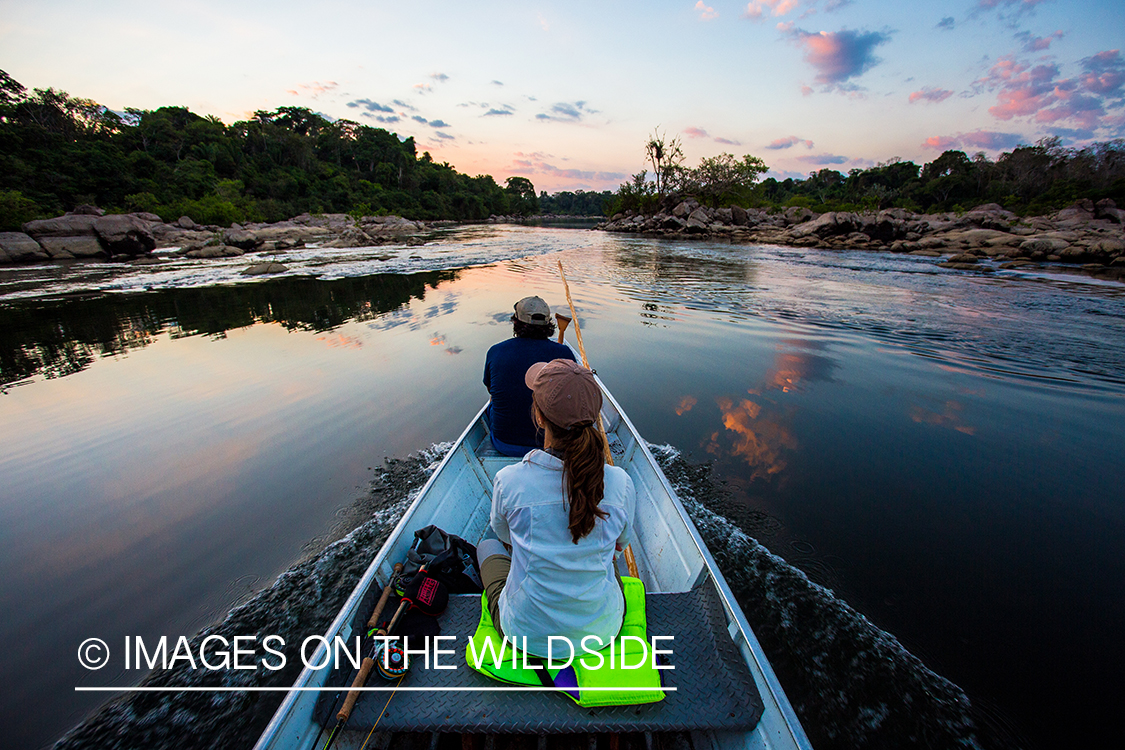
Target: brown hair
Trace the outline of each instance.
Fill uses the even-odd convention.
[[[510,318],[513,325],[513,335],[517,338],[540,339],[549,339],[554,335],[556,328],[553,320],[541,325],[533,324],[529,324],[519,320],[514,315]]]
[[[593,530],[597,518],[607,518],[609,514],[599,508],[599,504],[604,495],[604,467],[605,441],[601,433],[593,423],[584,423],[569,429],[562,428],[550,421],[539,409],[535,407],[541,420],[550,431],[553,443],[563,454],[563,471],[566,493],[569,504],[569,527],[574,545]]]

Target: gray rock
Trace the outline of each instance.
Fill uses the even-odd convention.
[[[836,223],[836,212],[828,212],[816,218],[804,222],[793,228],[790,232],[792,236],[797,238],[812,235],[816,235],[820,237],[825,237],[838,233]]]
[[[163,220],[160,216],[150,212],[135,212],[130,214],[143,221],[153,224],[162,224]]]
[[[692,211],[688,218],[689,223],[693,221],[705,224],[709,223],[711,219],[711,212],[707,209],[703,207],[699,207]]]
[[[177,220],[176,225],[183,229],[188,230],[196,229],[197,225],[190,217],[184,215]]]
[[[685,218],[691,214],[692,210],[691,202],[684,200],[677,205],[672,211],[673,216],[681,218]]]
[[[38,238],[38,242],[52,259],[90,258],[95,257],[108,257],[109,254],[99,241],[96,236],[82,235],[70,237],[46,236]]]
[[[288,270],[286,266],[280,263],[274,262],[264,262],[251,265],[241,272],[242,275],[260,275],[282,273]]]
[[[23,231],[37,240],[44,237],[65,237],[92,236],[96,234],[94,226],[99,217],[95,215],[83,214],[68,214],[57,218],[29,221],[22,226]]]
[[[1066,240],[1055,237],[1033,237],[1027,239],[1020,243],[1019,248],[1023,251],[1029,253],[1041,252],[1046,253],[1055,253],[1067,247],[1069,244]]]
[[[244,250],[251,250],[260,244],[260,240],[255,233],[240,228],[238,229],[231,228],[224,232],[222,236],[223,242],[228,245],[240,248]]]
[[[687,225],[687,221],[680,217],[676,216],[668,216],[660,225],[661,228],[675,231],[682,229]]]
[[[102,243],[112,256],[120,254],[134,256],[147,254],[155,248],[157,242],[145,222],[133,215],[110,215],[97,218],[93,227]]]
[[[27,234],[20,232],[0,232],[0,250],[4,257],[0,258],[0,262],[28,262],[48,259],[49,255],[38,243]]]
[[[795,206],[786,209],[783,214],[785,222],[790,225],[799,225],[807,222],[815,218],[816,214],[808,208]]]
[[[737,205],[731,207],[732,221],[735,225],[744,226],[748,224],[749,216],[747,210]]]
[[[725,208],[721,208],[716,211],[713,218],[717,221],[723,224],[729,224],[733,223],[733,213],[731,208],[727,207]]]
[[[1090,247],[1092,251],[1101,255],[1114,256],[1121,255],[1125,250],[1125,241],[1117,239],[1102,239],[1093,243]]]
[[[962,263],[966,264],[977,263],[978,259],[975,255],[969,254],[958,254],[950,257],[947,261],[949,263]]]

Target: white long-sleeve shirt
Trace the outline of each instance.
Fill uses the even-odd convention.
[[[605,465],[605,494],[599,506],[609,517],[596,519],[594,530],[574,544],[569,527],[569,505],[566,501],[562,460],[539,449],[529,452],[520,463],[505,467],[496,474],[491,511],[491,524],[500,540],[512,546],[512,563],[504,589],[499,598],[501,628],[507,636],[527,637],[527,651],[538,656],[547,656],[548,635],[569,637],[578,653],[584,636],[595,635],[605,644],[619,632],[624,612],[624,599],[614,572],[614,547],[628,545],[636,501],[632,480],[622,468]],[[554,656],[559,659],[561,644],[555,643]]]

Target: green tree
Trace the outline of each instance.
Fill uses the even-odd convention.
[[[706,157],[701,160],[699,166],[693,169],[680,169],[676,171],[675,184],[680,192],[697,197],[701,202],[715,207],[745,198],[759,177],[769,170],[767,166],[759,157],[745,155],[739,160],[727,152],[714,157]]]
[[[537,214],[539,210],[539,201],[533,185],[528,178],[513,176],[507,178],[505,191],[509,196],[509,211],[517,215],[526,216]]]

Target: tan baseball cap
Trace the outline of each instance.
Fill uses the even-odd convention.
[[[569,359],[556,359],[550,362],[533,364],[525,373],[525,384],[532,390],[534,403],[551,422],[565,429],[595,422],[602,406],[602,395],[592,371]]]
[[[520,300],[514,305],[516,319],[526,324],[535,325],[548,325],[551,321],[551,315],[550,308],[544,300],[537,296],[530,296]]]

